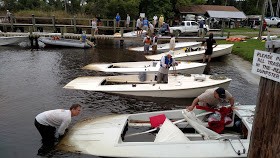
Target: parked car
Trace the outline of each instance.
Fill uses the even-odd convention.
[[[278,17],[267,17],[263,20],[265,20],[267,24],[267,26],[277,26],[279,29],[280,25],[280,18]]]
[[[175,33],[175,32],[179,34],[179,35],[183,33],[198,33],[199,31],[199,24],[197,22],[193,21],[182,21],[180,25],[179,26],[175,26],[168,28],[170,29],[170,33]],[[208,25],[204,25],[204,29],[205,35],[209,30],[209,29]]]

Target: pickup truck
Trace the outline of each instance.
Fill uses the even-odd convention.
[[[180,35],[182,33],[198,33],[199,31],[199,24],[197,22],[193,21],[182,21],[180,25],[178,26],[169,27],[170,31],[170,33],[176,32]],[[204,25],[204,32],[206,35],[207,31],[209,31],[209,27],[206,25]]]
[[[276,17],[266,17],[265,20],[268,26],[277,26],[279,29],[280,25],[280,18]]]

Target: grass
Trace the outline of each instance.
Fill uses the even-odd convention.
[[[233,32],[236,33],[234,32],[243,33],[251,32],[255,33],[259,33],[259,29],[254,29],[247,27],[239,27],[241,28],[236,28],[232,29],[226,28],[223,30],[226,32]]]
[[[258,40],[254,39],[247,39],[249,40],[238,42],[230,42],[223,40],[216,41],[219,43],[217,44],[234,44],[233,48],[232,53],[237,55],[248,61],[252,62],[253,60],[254,50],[256,49],[261,50],[265,50],[265,42],[263,41]]]
[[[259,34],[259,30],[258,28],[254,29],[251,28],[247,26],[248,27],[233,28],[234,29],[225,28],[224,31],[224,35],[228,35],[228,32],[230,36],[239,35],[247,36],[249,38],[253,37],[257,37]],[[267,31],[265,31],[261,34],[263,35],[267,35]]]

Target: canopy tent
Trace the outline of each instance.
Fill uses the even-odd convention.
[[[246,19],[246,14],[245,16],[244,12],[238,11],[207,11],[206,15],[207,14],[208,14],[210,18],[222,18],[237,19]]]

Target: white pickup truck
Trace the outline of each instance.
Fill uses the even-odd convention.
[[[268,26],[277,26],[279,29],[280,25],[280,18],[276,17],[266,17],[265,20]]]
[[[170,33],[177,32],[178,34],[185,33],[198,33],[199,31],[199,24],[197,22],[193,21],[182,21],[180,25],[178,26],[169,27],[170,31]],[[206,34],[209,29],[208,25],[204,25],[204,33]]]

